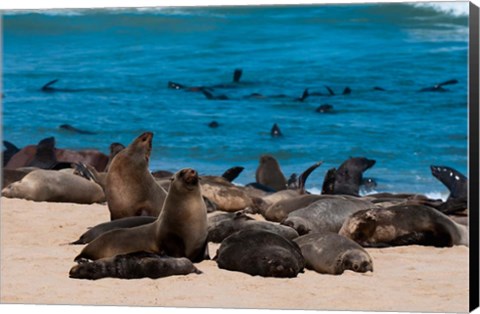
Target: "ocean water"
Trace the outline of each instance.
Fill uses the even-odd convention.
[[[467,85],[468,79],[468,2],[417,4],[379,4],[235,7],[25,11],[3,11],[3,138],[21,147],[55,135],[57,147],[75,149],[95,148],[107,153],[111,142],[120,142],[126,145],[145,130],[155,132],[150,168],[174,171],[183,167],[193,167],[203,174],[220,174],[231,166],[244,166],[245,170],[235,181],[241,185],[254,181],[260,155],[270,153],[278,159],[285,174],[299,173],[318,160],[325,163],[309,177],[307,188],[319,192],[326,170],[339,165],[350,156],[363,156],[377,161],[364,175],[378,180],[376,191],[425,193],[434,197],[446,197],[449,191],[431,175],[429,165],[450,166],[467,175],[468,133]],[[201,93],[166,88],[169,80],[189,86],[226,85],[214,88],[213,95],[228,95],[229,100],[209,100]],[[451,79],[459,80],[457,84],[445,86],[446,92],[418,92],[418,90]],[[62,123],[98,133],[94,135],[75,134],[58,129]],[[46,93],[39,89],[52,79],[60,79],[54,86],[69,91]],[[335,110],[329,114],[316,113],[314,109],[323,104],[331,104]],[[233,71],[237,68],[244,69],[240,84],[231,84]],[[269,132],[274,123],[278,124],[284,136],[272,139]],[[298,101],[305,88],[325,95],[310,96],[302,102]],[[290,97],[248,98],[253,92],[268,96],[283,94]],[[221,124],[217,129],[209,128],[208,123],[214,120]],[[352,89],[351,95],[340,95],[346,85]],[[325,86],[332,88],[337,95],[329,96]],[[375,86],[381,87],[387,91],[374,91]]]

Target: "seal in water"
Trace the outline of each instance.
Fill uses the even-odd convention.
[[[343,274],[345,270],[350,270],[362,273],[369,271],[373,272],[373,264],[370,255],[359,245],[353,241],[336,233],[326,232],[321,233],[313,233],[301,236],[293,240],[299,245],[305,260],[306,268],[311,269],[319,273],[337,275]]]
[[[282,137],[283,135],[277,123],[274,123],[274,124],[271,129],[270,133],[272,137]]]
[[[86,259],[95,260],[116,255],[144,251],[158,254],[163,253],[172,257],[186,257],[193,262],[198,262],[208,257],[207,238],[207,210],[201,194],[198,174],[194,169],[186,168],[177,172],[173,177],[163,208],[155,222],[136,227],[119,229],[108,231],[89,243],[75,259],[76,262],[82,258]]]
[[[457,84],[459,80],[453,79],[440,83],[433,86],[420,89],[419,92],[444,92],[448,90],[442,87],[446,85],[450,85]]]
[[[111,220],[133,216],[158,216],[161,210],[167,193],[160,186],[156,184],[155,180],[148,168],[152,145],[153,132],[145,132],[139,136],[126,148],[120,151],[113,159],[110,165],[105,180],[105,194],[111,216]]]
[[[445,215],[437,210],[427,206],[417,205],[398,205],[393,207],[368,209],[359,211],[350,216],[344,223],[338,234],[348,237],[363,246],[380,247],[387,246],[410,245],[414,244],[421,245],[441,247],[449,247],[455,245],[468,245],[468,231],[466,227],[456,223]]]
[[[90,135],[94,135],[97,134],[97,133],[85,130],[82,130],[74,127],[68,124],[63,124],[59,126],[59,129],[69,131],[74,133]]]
[[[304,259],[297,244],[283,237],[271,232],[263,230],[241,230],[226,238],[221,244],[214,259],[220,268],[232,271],[237,271],[249,274],[253,276],[259,275],[265,277],[296,277],[299,272],[303,271],[304,265]]]
[[[175,275],[186,275],[192,273],[200,274],[201,273],[192,263],[188,258],[176,258],[160,256],[159,255],[145,252],[136,252],[127,254],[110,257],[91,262],[80,263],[72,268],[69,273],[70,278],[94,280],[109,277],[125,279],[150,278],[154,279],[164,277]]]

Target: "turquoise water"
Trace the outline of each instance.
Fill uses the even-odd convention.
[[[365,156],[378,162],[364,174],[378,181],[377,191],[414,192],[445,196],[447,189],[430,174],[430,164],[451,166],[467,175],[467,109],[468,3],[447,3],[453,11],[432,5],[423,6],[403,4],[327,5],[288,7],[175,8],[140,10],[84,10],[29,12],[6,12],[3,16],[3,138],[20,146],[36,143],[44,137],[55,136],[59,148],[96,148],[106,153],[111,142],[128,143],[146,129],[155,133],[150,168],[174,171],[182,167],[191,166],[206,174],[220,174],[229,167],[239,165],[246,168],[236,181],[243,184],[253,181],[259,155],[269,153],[278,159],[286,175],[303,170],[320,159],[325,163],[311,175],[306,187],[320,190],[325,172],[351,156]],[[229,100],[208,100],[203,94],[166,88],[169,80],[191,86],[229,84],[235,67],[243,69],[242,83],[213,90],[215,95],[228,95]],[[418,89],[456,78],[459,84],[445,86],[446,92],[419,93]],[[65,123],[98,133],[94,135],[75,134],[60,130],[58,126]],[[53,86],[72,90],[67,92],[44,93],[39,88],[52,79],[61,79]],[[334,96],[311,96],[302,102],[296,101],[306,87],[312,93],[328,94],[325,84],[338,94]],[[330,114],[315,113],[315,109],[322,104],[331,104],[335,111]],[[285,136],[277,138],[270,137],[270,129],[276,122]],[[268,95],[284,94],[292,97],[246,98],[253,93]],[[219,121],[220,127],[213,129],[207,126],[212,120]],[[340,95],[346,85],[352,89],[351,95]],[[382,87],[387,91],[373,91],[374,86]]]

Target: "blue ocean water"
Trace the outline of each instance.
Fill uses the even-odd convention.
[[[285,174],[299,173],[316,161],[325,162],[310,177],[306,187],[315,191],[320,190],[325,172],[351,156],[364,156],[376,160],[376,165],[364,174],[378,181],[376,191],[415,192],[445,197],[448,190],[430,174],[429,165],[447,165],[467,175],[468,125],[467,91],[468,75],[468,2],[455,3],[331,5],[240,7],[27,11],[3,12],[3,138],[20,146],[37,143],[42,138],[55,135],[57,147],[76,149],[95,148],[107,153],[111,142],[129,143],[143,131],[154,131],[151,169],[175,170],[187,166],[197,168],[202,174],[220,174],[230,166],[244,166],[245,170],[235,182],[243,184],[254,181],[259,156],[266,153],[274,155],[279,161]],[[231,83],[234,68],[243,68],[242,83],[215,89],[213,94],[229,96],[229,100],[208,100],[202,93],[168,89],[167,82],[174,81],[189,86],[202,86]],[[451,79],[457,79],[459,84],[444,86],[449,91],[422,93],[418,90]],[[40,91],[41,86],[53,79],[59,79],[55,87],[74,90],[69,92],[47,93]],[[98,133],[94,135],[73,134],[59,129],[59,125],[66,124]],[[329,94],[325,86],[331,87],[337,96],[311,96],[302,102],[296,100],[307,87],[311,93]],[[245,98],[252,93],[267,95],[286,94],[291,98]],[[335,111],[330,114],[315,113],[315,109],[322,104],[331,104]],[[272,139],[269,131],[276,122],[285,136]],[[209,128],[208,123],[215,120],[221,125],[215,129]],[[340,95],[347,85],[352,89],[351,95]],[[382,87],[387,91],[373,91],[374,86]]]

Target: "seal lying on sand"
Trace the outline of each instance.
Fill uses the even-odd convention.
[[[352,214],[361,210],[375,207],[375,205],[369,201],[349,196],[337,196],[325,197],[303,208],[291,212],[288,216],[282,223],[282,224],[293,228],[301,235],[312,232],[324,232],[328,231],[333,232],[338,232],[347,218]]]
[[[105,179],[105,194],[111,216],[111,220],[133,216],[158,216],[160,212],[166,197],[166,193],[161,187],[157,185],[154,178],[148,168],[152,145],[153,132],[145,132],[138,137],[126,148],[117,153],[111,163]]]
[[[105,258],[92,262],[81,263],[73,267],[69,273],[70,278],[85,279],[89,279],[93,280],[108,277],[127,279],[145,278],[146,277],[154,279],[164,277],[175,275],[186,275],[192,273],[200,274],[201,273],[192,263],[188,258],[181,258],[163,257],[156,254],[141,252],[136,252],[123,255],[118,255],[111,257]]]
[[[340,275],[346,270],[350,270],[363,273],[369,271],[373,271],[372,259],[368,253],[359,245],[355,242],[349,239],[334,233],[327,232],[325,233],[313,233],[299,237],[294,240],[299,246],[305,259],[306,267],[320,273],[336,275]]]
[[[468,245],[468,231],[466,227],[458,224],[437,210],[430,207],[418,205],[400,205],[386,208],[361,210],[350,216],[344,223],[338,234],[348,237],[363,246],[388,246],[409,245],[414,244],[441,247],[447,247],[455,245]]]
[[[79,176],[61,171],[37,169],[31,172],[26,175],[19,181],[13,183],[6,187],[2,191],[2,196],[13,198],[19,198],[36,201],[64,202],[68,202],[84,204],[90,204],[105,201],[105,196],[101,187],[97,184]]]
[[[258,221],[241,212],[237,212],[233,213],[225,213],[213,215],[208,218],[208,241],[219,243],[232,234],[238,231],[247,229],[264,230],[272,232],[288,239],[293,239],[298,237],[298,233],[293,229],[289,227],[265,221]]]
[[[198,262],[208,256],[207,243],[207,214],[205,205],[200,191],[198,174],[195,170],[188,168],[178,171],[172,178],[171,185],[163,207],[159,216],[153,223],[130,228],[112,230],[103,234],[88,244],[75,259],[75,262],[81,258],[95,260],[120,254],[124,254],[142,251],[159,254],[163,253],[172,257],[186,257],[193,262]]]
[[[302,271],[304,267],[304,259],[297,244],[274,233],[263,230],[241,230],[231,235],[222,242],[215,258],[219,268],[234,271],[243,272],[255,276],[257,275],[265,277],[296,277],[298,273]]]

